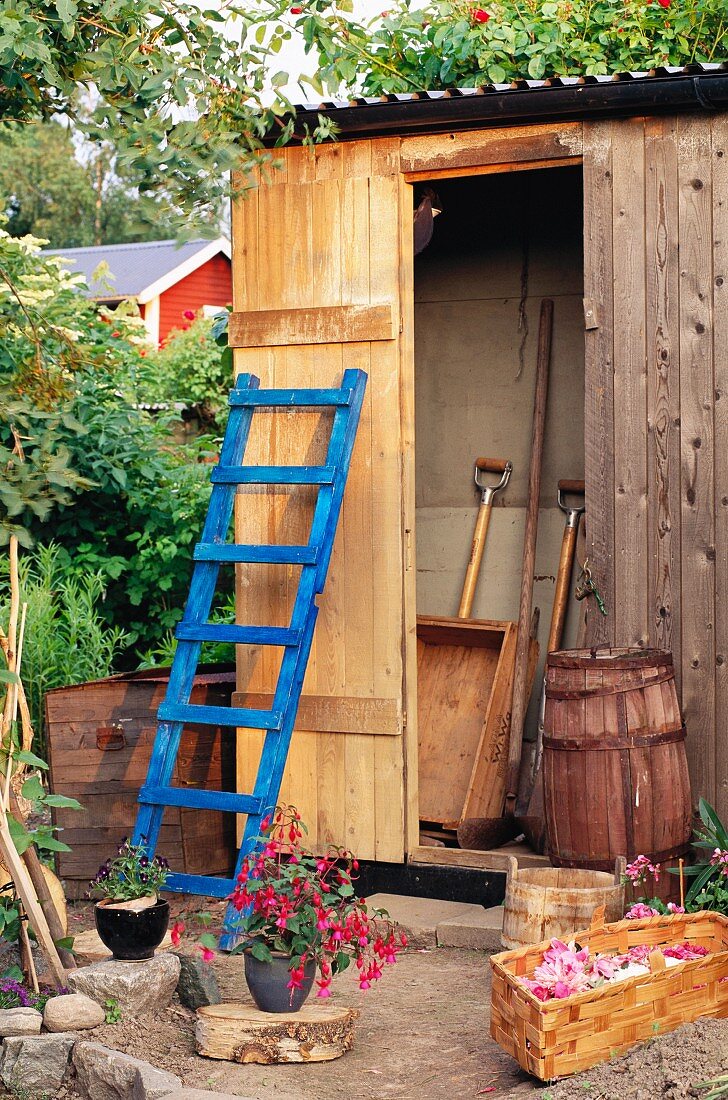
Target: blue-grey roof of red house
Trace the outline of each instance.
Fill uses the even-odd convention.
[[[146,290],[200,254],[210,249],[212,242],[203,238],[180,244],[174,240],[45,250],[46,254],[63,256],[70,261],[69,269],[74,273],[81,273],[85,276],[91,297],[109,299],[139,297]],[[102,261],[108,265],[109,272],[94,280],[94,275]]]

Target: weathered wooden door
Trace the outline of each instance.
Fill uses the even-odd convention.
[[[400,182],[389,142],[360,142],[284,150],[281,166],[233,209],[234,314],[230,325],[231,342],[236,348],[236,370],[259,374],[262,386],[327,386],[339,383],[343,369],[357,367],[368,372],[369,381],[327,585],[319,601],[321,609],[281,796],[299,807],[316,845],[334,842],[350,848],[363,858],[402,861],[405,849],[403,607],[404,565],[402,511],[400,383]],[[242,542],[301,543],[307,540],[315,488],[274,486],[242,489],[236,511],[236,535]],[[251,444],[250,460],[271,464],[319,462],[328,436],[329,413],[261,414]],[[237,581],[237,614],[240,622],[284,626],[289,620],[297,566],[241,566]],[[238,690],[261,698],[274,692],[281,652],[270,648],[238,647]],[[259,732],[244,729],[238,735],[238,787],[251,789],[262,741]]]

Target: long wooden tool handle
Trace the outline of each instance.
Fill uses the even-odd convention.
[[[564,529],[557,577],[547,649],[548,654],[560,648],[561,644],[568,603],[570,581],[575,553],[578,530],[578,518],[576,525],[566,525]]]
[[[544,439],[553,321],[553,300],[543,299],[541,305],[538,346],[536,385],[534,403],[533,428],[526,519],[516,655],[515,661],[506,789],[506,812],[513,814],[516,805],[524,723],[528,701],[528,676],[529,628],[533,590],[542,460]]]
[[[458,618],[469,618],[471,613],[491,515],[493,493],[484,493],[481,500],[472,541],[470,557],[467,568],[458,613]]]

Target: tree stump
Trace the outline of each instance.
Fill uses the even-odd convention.
[[[202,1056],[242,1063],[297,1063],[333,1060],[343,1055],[353,1044],[353,1023],[360,1013],[356,1010],[319,1004],[305,1005],[296,1013],[264,1013],[250,1005],[229,1003],[202,1007],[198,1010],[195,1036],[197,1053]]]

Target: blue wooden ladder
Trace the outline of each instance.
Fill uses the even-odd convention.
[[[139,809],[133,839],[154,854],[166,805],[247,814],[247,819],[234,878],[170,873],[165,889],[222,898],[232,892],[244,856],[253,848],[262,818],[276,806],[309,656],[318,610],[315,597],[324,589],[368,375],[360,370],[345,370],[340,389],[260,389],[257,376],[241,374],[229,396],[231,410],[218,464],[211,472],[211,499],[200,542],[195,546],[193,575],[185,611],[176,631],[177,644],[165,698],[159,708],[157,730],[145,784],[138,794]],[[186,723],[265,729],[266,733],[253,794],[173,787],[171,783],[183,728]],[[271,710],[191,705],[189,701],[203,643],[211,641],[283,647],[283,656]],[[224,563],[272,563],[302,566],[289,628],[208,623],[220,566]],[[307,545],[247,545],[227,542],[237,486],[253,484],[315,485],[319,487]],[[320,408],[334,407],[333,420],[325,463],[319,466],[242,466],[252,418],[256,409]]]

